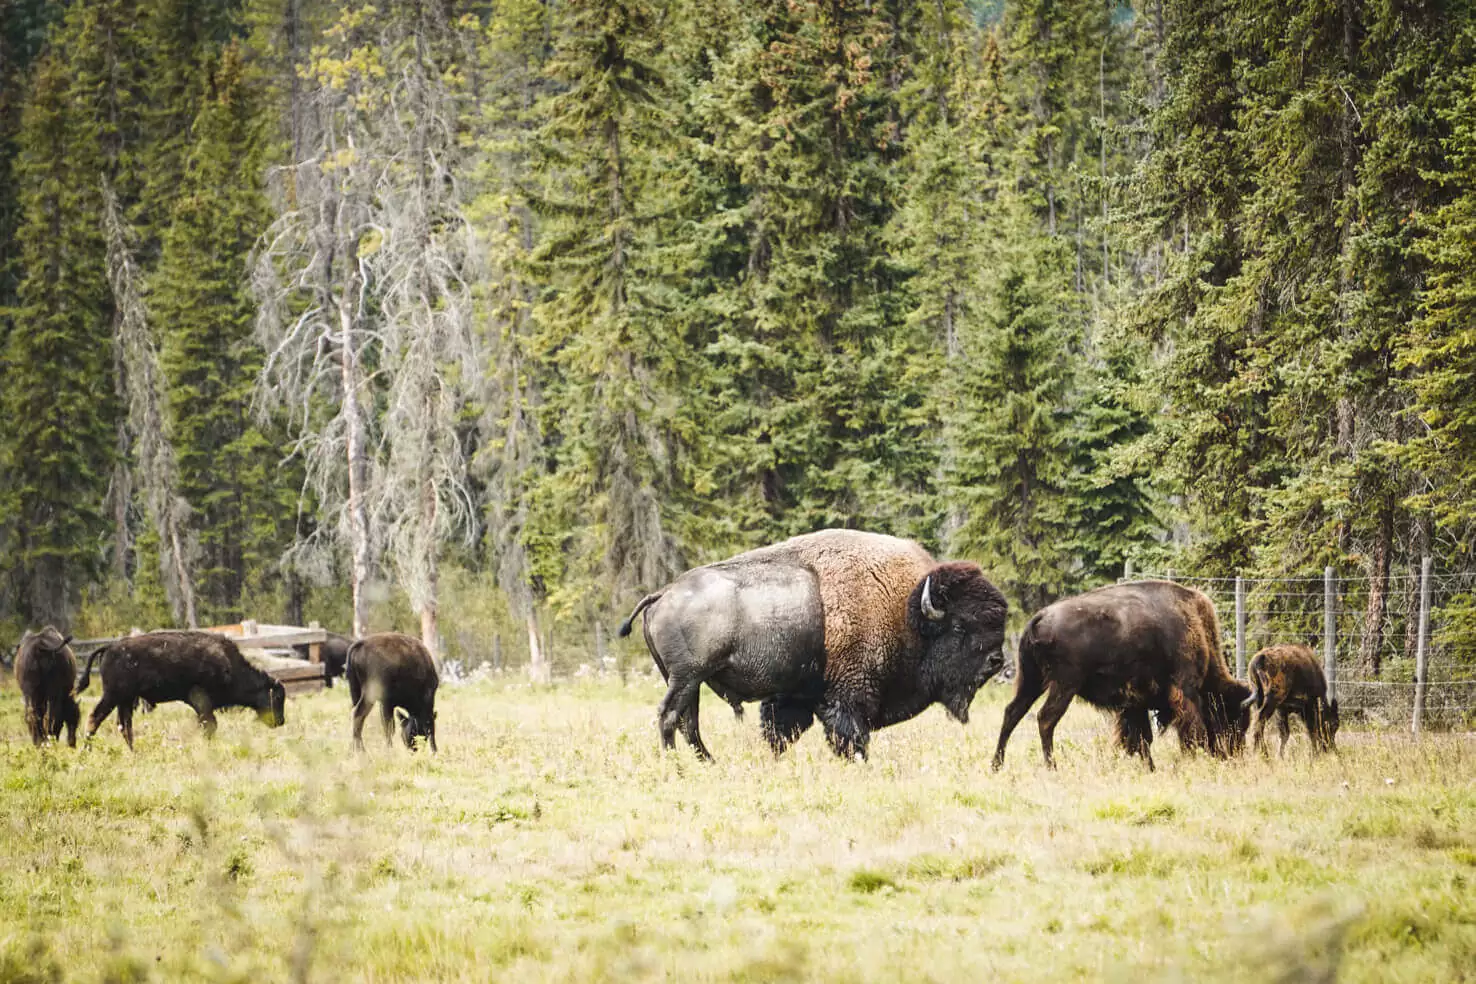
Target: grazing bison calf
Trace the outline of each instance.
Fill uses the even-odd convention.
[[[669,688],[658,710],[662,744],[670,749],[678,726],[700,758],[712,758],[701,739],[698,721],[699,690],[704,683],[735,708],[747,701],[760,701],[763,732],[777,756],[819,718],[836,754],[865,756],[872,730],[908,720],[938,702],[958,721],[967,722],[970,703],[980,686],[1002,667],[1006,601],[974,563],[938,563],[916,542],[856,531],[829,530],[801,536],[687,572],[663,589],[644,598],[618,630],[623,637],[643,610],[645,642]]]
[[[1289,715],[1294,712],[1301,717],[1308,731],[1314,753],[1332,749],[1339,722],[1338,702],[1327,700],[1327,682],[1320,662],[1312,649],[1302,645],[1277,645],[1263,649],[1252,658],[1248,668],[1252,694],[1244,701],[1245,708],[1257,711],[1253,746],[1264,753],[1264,733],[1267,721],[1273,713],[1277,715],[1280,741],[1279,754],[1284,754],[1290,731]]]
[[[239,706],[253,709],[274,728],[283,725],[285,718],[285,690],[282,684],[247,662],[234,642],[224,637],[205,632],[165,631],[130,637],[106,645],[89,655],[78,690],[87,690],[94,662],[101,660],[102,696],[90,715],[87,736],[89,741],[112,710],[117,709],[120,729],[129,747],[133,747],[133,712],[140,701],[153,705],[175,701],[192,705],[208,738],[216,731],[215,710]]]
[[[1053,767],[1053,731],[1075,696],[1117,713],[1118,741],[1128,754],[1141,754],[1152,769],[1150,712],[1156,713],[1163,724],[1175,723],[1185,748],[1206,745],[1217,755],[1235,752],[1242,746],[1249,717],[1241,705],[1250,690],[1231,676],[1221,652],[1218,621],[1212,602],[1202,593],[1171,582],[1147,581],[1104,587],[1048,606],[1030,619],[1020,643],[1015,696],[1006,707],[993,765],[999,769],[1010,734],[1042,692],[1049,692],[1037,718],[1046,765]]]
[[[67,730],[67,744],[75,748],[76,730],[80,720],[80,711],[74,696],[77,669],[75,657],[69,645],[71,636],[62,636],[54,627],[46,626],[40,633],[25,633],[18,647],[14,662],[14,673],[24,701],[26,725],[34,743],[39,746],[47,736],[58,738],[64,726]]]
[[[414,738],[426,738],[432,752],[437,751],[434,704],[439,681],[434,661],[424,645],[415,638],[397,633],[381,633],[367,636],[352,643],[348,648],[346,676],[353,705],[353,742],[356,749],[363,750],[362,732],[365,719],[376,702],[380,705],[386,744],[391,744],[395,710],[400,709],[399,719],[402,738],[408,748],[414,749]]]

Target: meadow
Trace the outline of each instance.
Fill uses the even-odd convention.
[[[171,704],[136,719],[138,753],[129,755],[111,721],[88,748],[34,750],[24,737],[18,692],[0,687],[0,981],[660,981],[1271,981],[1476,981],[1476,743],[1470,736],[1343,732],[1338,755],[1314,759],[1300,734],[1283,760],[1185,758],[1170,739],[1158,742],[1156,774],[1116,754],[1101,715],[1076,705],[1057,732],[1058,772],[1043,769],[1032,717],[1017,732],[1003,773],[987,768],[1008,687],[986,686],[965,729],[935,708],[916,721],[877,733],[868,763],[835,760],[817,730],[776,763],[760,740],[755,707],[742,722],[707,694],[703,727],[718,762],[704,767],[684,746],[661,755],[653,720],[660,686],[645,677],[532,686],[508,678],[442,689],[439,756],[384,748],[372,717],[367,755],[350,752],[348,696],[343,688],[290,700],[286,726],[270,731],[246,713],[225,714],[215,741],[203,740],[188,709]]]

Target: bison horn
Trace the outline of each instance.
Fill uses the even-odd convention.
[[[945,615],[944,611],[934,607],[931,600],[930,587],[931,576],[925,579],[920,605],[923,613],[931,621],[941,621]]]

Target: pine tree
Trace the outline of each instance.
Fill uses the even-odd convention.
[[[161,360],[169,391],[168,434],[178,456],[179,490],[194,511],[193,525],[201,555],[197,572],[199,592],[215,618],[228,621],[242,614],[238,606],[250,572],[270,572],[281,549],[285,517],[277,499],[281,489],[276,463],[280,456],[251,411],[252,392],[264,358],[254,337],[255,308],[246,285],[247,260],[267,222],[266,201],[256,180],[263,171],[258,112],[244,82],[241,48],[228,44],[208,75],[180,187],[176,191],[152,297],[152,311],[162,337]]]
[[[105,166],[104,145],[95,120],[79,110],[79,96],[88,94],[94,78],[76,76],[57,51],[39,60],[24,114],[15,169],[22,219],[17,235],[22,270],[0,385],[0,406],[8,423],[0,433],[0,514],[9,533],[8,576],[25,590],[18,607],[33,621],[64,625],[77,592],[98,571],[99,543],[108,525],[100,510],[114,457],[114,423],[117,413],[112,374],[110,293],[104,267],[99,176]],[[74,11],[70,26],[86,28],[86,13]],[[70,34],[81,43],[95,38],[84,30]]]
[[[537,141],[550,182],[535,204],[547,223],[533,257],[550,290],[534,312],[544,372],[542,430],[550,458],[548,472],[533,487],[525,535],[534,572],[564,610],[576,610],[590,594],[623,593],[666,580],[683,565],[662,509],[675,451],[662,419],[676,397],[673,365],[681,342],[660,330],[649,215],[655,199],[649,144],[659,131],[663,81],[655,19],[643,0],[581,1],[568,6],[549,73],[565,88],[549,100]]]

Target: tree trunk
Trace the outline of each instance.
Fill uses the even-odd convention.
[[[1360,655],[1360,672],[1365,677],[1377,678],[1381,671],[1384,620],[1388,587],[1393,520],[1393,497],[1386,496],[1381,509],[1379,527],[1371,564],[1369,590]]]
[[[539,630],[535,613],[531,612],[527,617],[526,622],[530,652],[529,676],[533,683],[548,683],[552,678],[540,642]]]
[[[345,286],[337,305],[341,332],[341,364],[344,410],[347,429],[348,504],[352,561],[353,634],[358,639],[367,634],[367,601],[365,589],[369,576],[369,551],[367,509],[364,499],[367,476],[366,438],[362,410],[359,404],[359,371],[353,334],[358,314],[356,307],[361,275],[356,269]],[[358,250],[352,249],[345,252],[352,262]]]

